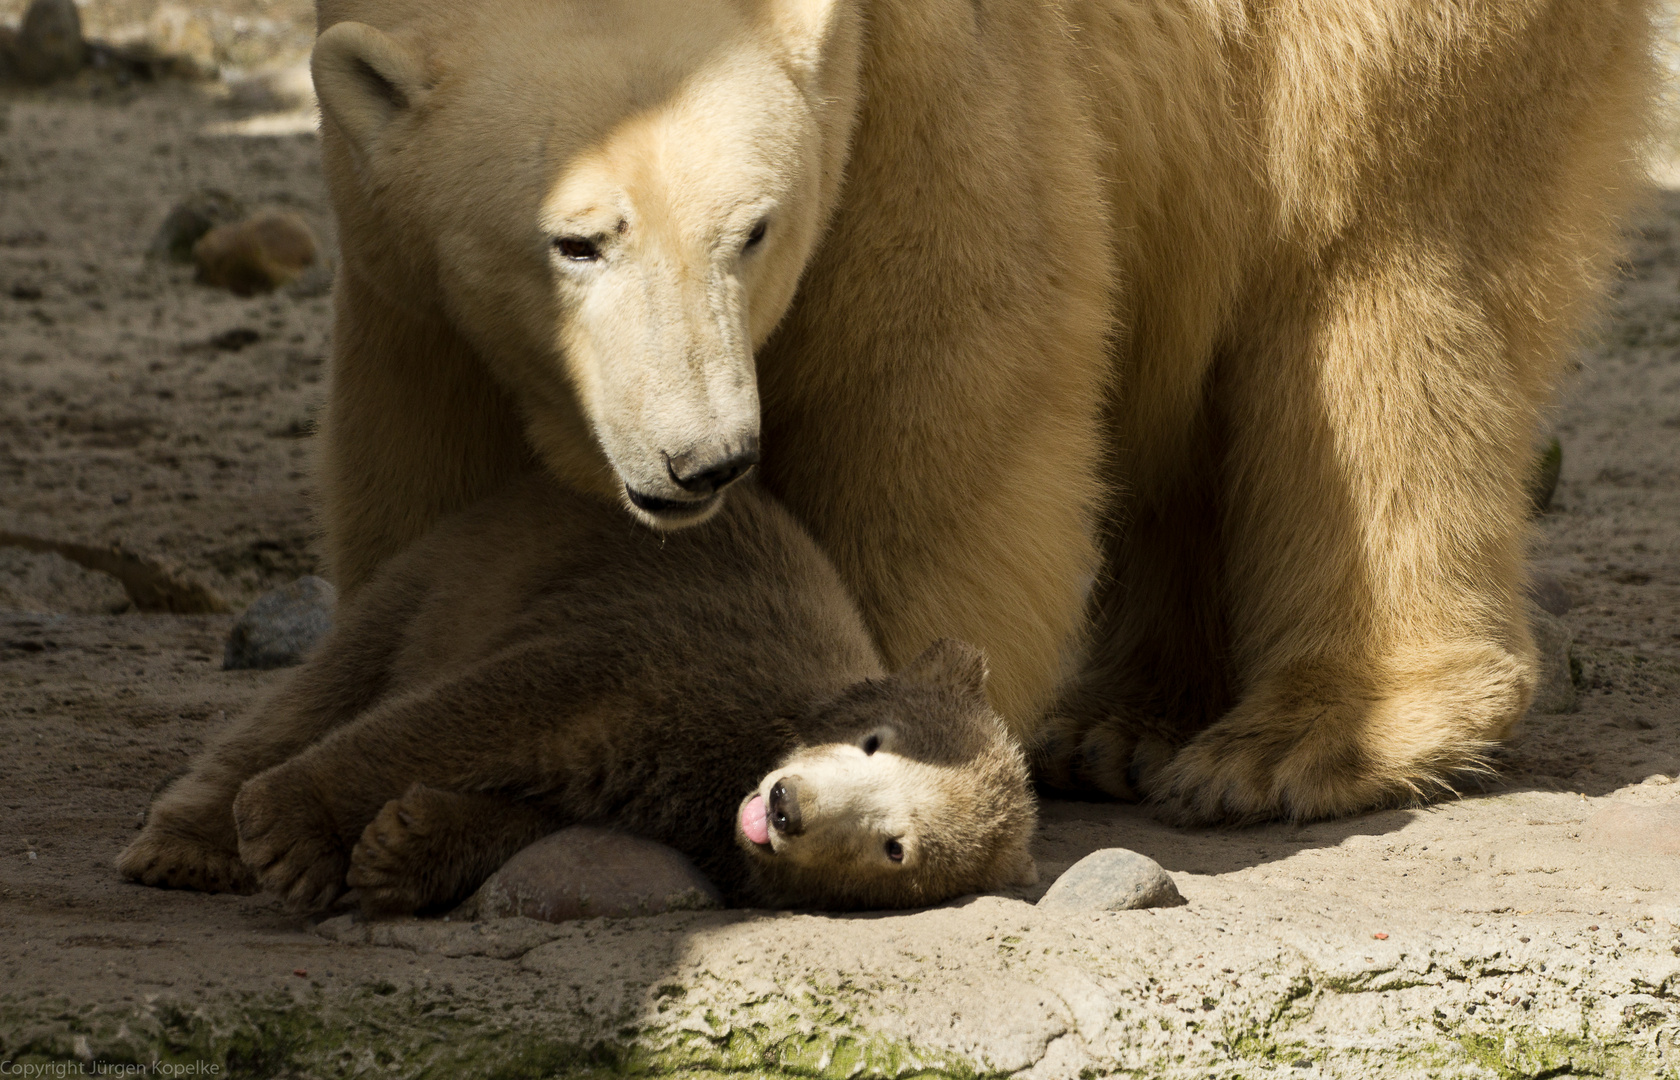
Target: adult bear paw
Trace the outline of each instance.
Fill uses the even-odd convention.
[[[279,895],[291,911],[314,912],[326,909],[344,892],[348,858],[329,812],[312,793],[312,786],[289,763],[265,771],[243,784],[232,809],[238,830],[240,858],[255,874],[263,889]]]
[[[1461,776],[1489,772],[1487,753],[1503,733],[1496,725],[1465,722],[1462,713],[1416,709],[1417,700],[1401,701],[1373,698],[1302,703],[1290,710],[1259,707],[1265,699],[1241,707],[1199,734],[1160,767],[1144,771],[1140,785],[1161,818],[1177,824],[1246,824],[1282,818],[1299,822],[1344,816],[1385,806],[1419,802],[1450,791]]]

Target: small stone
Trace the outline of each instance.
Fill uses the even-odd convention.
[[[324,259],[306,269],[285,288],[286,295],[294,299],[313,299],[327,296],[331,291],[334,279],[334,270],[329,262]]]
[[[1576,706],[1577,696],[1572,673],[1570,652],[1573,640],[1572,633],[1566,624],[1532,602],[1528,607],[1530,625],[1537,651],[1536,684],[1531,709],[1535,713],[1550,714],[1571,712]]]
[[[14,46],[14,61],[18,74],[27,82],[43,84],[74,75],[82,68],[86,55],[86,48],[82,37],[79,13],[73,0],[33,0],[24,15]]]
[[[1057,879],[1039,902],[1041,907],[1069,910],[1113,911],[1176,906],[1186,903],[1168,874],[1156,861],[1122,847],[1096,851],[1077,862]]]
[[[155,235],[147,251],[148,257],[183,263],[192,262],[194,245],[214,227],[238,221],[245,213],[243,206],[231,195],[216,189],[204,189],[177,204],[172,208]]]
[[[1526,594],[1533,603],[1553,616],[1562,617],[1573,607],[1573,598],[1558,578],[1544,573],[1534,573],[1528,580],[1525,587]]]
[[[317,576],[305,576],[292,583],[264,594],[251,604],[238,619],[228,637],[224,653],[223,669],[270,669],[299,664],[309,651],[323,639],[331,629],[336,594],[332,585]]]
[[[686,856],[665,845],[606,829],[574,825],[532,843],[512,857],[486,881],[472,900],[479,919],[521,916],[551,922],[600,917],[622,917],[722,907],[722,897]]]
[[[319,259],[319,245],[307,223],[295,213],[268,209],[234,224],[216,226],[202,236],[193,247],[193,258],[198,267],[198,280],[205,284],[225,288],[242,297],[272,291],[298,278]]]

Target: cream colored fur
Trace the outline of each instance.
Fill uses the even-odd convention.
[[[323,483],[334,572],[350,594],[433,522],[538,460],[567,485],[609,494],[650,482],[674,442],[743,439],[759,402],[764,477],[834,559],[891,664],[942,634],[974,640],[992,659],[992,699],[1020,735],[1040,737],[1039,768],[1053,782],[1155,798],[1170,814],[1198,820],[1341,814],[1429,789],[1506,734],[1528,704],[1533,656],[1518,597],[1530,438],[1603,276],[1634,170],[1649,69],[1647,0],[1067,0],[612,0],[608,2],[321,0],[325,158],[344,243]],[[593,229],[618,244],[627,265],[586,279],[548,254],[556,229]],[[768,219],[763,248],[747,253],[743,229]],[[376,90],[346,56],[377,70],[394,95]]]

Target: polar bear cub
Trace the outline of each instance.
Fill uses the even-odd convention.
[[[333,636],[276,696],[237,723],[156,801],[143,833],[118,860],[124,875],[151,885],[279,893],[294,910],[322,910],[354,887],[365,910],[395,912],[436,908],[465,896],[519,847],[561,826],[584,823],[616,827],[684,850],[734,903],[835,908],[919,906],[1034,879],[1028,845],[1037,817],[1024,757],[984,695],[985,665],[979,650],[955,640],[938,640],[902,671],[886,673],[857,608],[832,567],[793,518],[750,482],[706,525],[664,536],[628,523],[618,508],[533,476],[446,522],[382,570],[342,611]]]

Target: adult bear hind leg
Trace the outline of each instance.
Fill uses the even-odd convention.
[[[1345,247],[1335,263],[1282,276],[1257,304],[1248,345],[1221,365],[1214,400],[1226,438],[1222,477],[1221,562],[1235,706],[1142,780],[1147,794],[1174,820],[1229,822],[1342,815],[1442,790],[1508,732],[1531,699],[1533,650],[1519,596],[1525,525],[1523,492],[1538,404],[1551,377],[1551,358],[1509,347],[1476,293],[1475,274],[1442,261],[1421,243]]]

